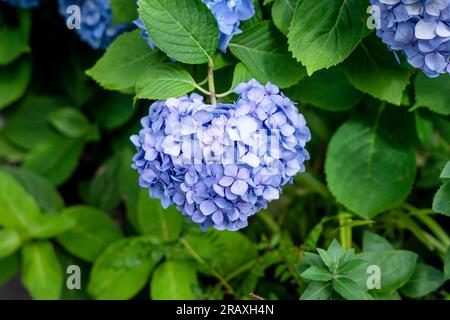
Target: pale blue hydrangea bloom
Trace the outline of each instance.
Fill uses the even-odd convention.
[[[138,135],[131,136],[131,140],[137,149],[132,166],[139,174],[139,185],[143,188],[148,188],[150,196],[161,200],[163,207],[175,205],[181,213],[199,225],[204,230],[213,227],[219,230],[237,230],[248,226],[248,218],[267,206],[268,202],[279,198],[283,186],[292,182],[295,175],[305,170],[304,162],[310,158],[305,146],[311,136],[304,117],[299,113],[294,103],[280,92],[278,87],[269,83],[264,86],[254,79],[246,83],[239,84],[234,92],[240,95],[236,104],[220,104],[216,106],[205,104],[202,96],[196,94],[154,102],[150,107],[149,114],[141,120],[142,128]]]
[[[430,77],[436,77],[445,73],[450,74],[450,0],[369,0],[373,5],[377,5],[381,9],[380,24],[377,34],[390,49],[396,51],[402,51],[406,56],[409,63],[413,66],[421,69]]]
[[[222,52],[226,52],[227,47],[233,36],[242,32],[239,28],[241,22],[249,19],[253,17],[255,13],[255,9],[253,4],[253,0],[203,0],[203,1],[211,11],[216,19],[219,31],[219,38],[218,47]],[[145,27],[140,18],[136,18],[135,23],[142,31],[142,35],[147,41],[152,49],[154,48],[154,44],[147,32]]]
[[[36,7],[40,4],[40,0],[0,0],[1,1],[5,2],[13,6],[20,7],[18,8],[28,9]]]
[[[89,44],[92,48],[105,50],[113,40],[121,33],[133,28],[133,24],[119,24],[113,25],[113,17],[110,5],[109,0],[59,0],[59,8],[60,14],[66,18],[68,18],[67,7],[74,5],[78,6],[81,10],[81,29],[75,29],[81,40]]]

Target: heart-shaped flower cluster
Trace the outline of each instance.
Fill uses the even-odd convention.
[[[202,0],[212,12],[217,22],[219,33],[219,38],[218,47],[222,52],[226,52],[227,47],[233,36],[242,32],[239,27],[241,22],[249,19],[253,17],[255,13],[255,10],[253,0]],[[147,41],[152,49],[154,48],[154,44],[140,18],[135,19],[135,25],[142,30],[142,35]],[[138,5],[139,7],[139,0]]]
[[[248,218],[267,206],[269,201],[279,198],[283,186],[292,182],[295,175],[305,170],[304,162],[310,158],[305,146],[311,136],[305,120],[292,101],[281,93],[278,87],[269,83],[264,86],[254,79],[246,83],[240,83],[234,91],[241,96],[235,104],[207,105],[199,94],[195,94],[155,102],[150,106],[149,115],[140,120],[143,128],[138,135],[131,136],[131,140],[137,149],[132,166],[140,175],[139,182],[140,186],[148,189],[151,197],[160,199],[164,208],[174,204],[181,213],[199,225],[204,230],[213,227],[219,230],[237,230],[248,226]]]
[[[40,0],[0,0],[1,1],[8,3],[10,5],[21,8],[26,9],[28,9],[33,8],[38,6],[40,2]]]
[[[450,74],[450,0],[370,0],[371,3],[379,8],[378,12],[374,9],[374,16],[376,20],[379,13],[379,22],[377,34],[389,47],[391,50],[404,52],[409,63],[413,66],[421,69],[430,77],[435,77],[445,73]]]
[[[59,12],[66,19],[73,19],[75,13],[67,9],[74,5],[80,8],[81,17],[79,17],[80,27],[75,29],[81,40],[89,44],[93,48],[103,50],[107,48],[117,35],[125,31],[133,29],[133,24],[113,24],[113,16],[109,1],[110,0],[59,0]]]

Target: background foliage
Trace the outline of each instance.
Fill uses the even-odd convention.
[[[352,299],[449,298],[450,260],[449,240],[450,191],[450,79],[447,74],[432,80],[404,63],[398,64],[394,57],[366,25],[368,0],[275,0],[255,1],[257,15],[241,25],[243,33],[233,38],[227,54],[217,52],[217,29],[211,15],[200,0],[145,0],[138,12],[159,50],[151,51],[138,30],[121,34],[104,53],[91,50],[67,29],[52,0],[32,11],[18,10],[0,2],[0,286],[17,274],[33,299],[198,299],[249,299],[251,291],[267,299]],[[312,155],[305,174],[300,175],[268,209],[251,218],[249,227],[241,232],[201,231],[172,208],[165,210],[138,187],[137,175],[130,167],[133,149],[128,137],[139,130],[139,119],[147,112],[150,100],[170,98],[195,90],[207,74],[207,63],[214,66],[217,91],[222,93],[251,78],[277,84],[297,103],[314,135],[308,149]],[[132,22],[138,11],[120,8],[135,6],[135,1],[115,0],[111,2],[117,22]],[[67,269],[71,264],[82,267],[82,290],[67,290]],[[367,290],[367,265],[379,265],[382,272],[381,289]],[[164,31],[173,27],[170,37]],[[179,9],[187,5],[190,11]]]

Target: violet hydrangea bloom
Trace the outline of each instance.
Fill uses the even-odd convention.
[[[380,8],[380,24],[376,34],[394,51],[401,51],[405,54],[408,61],[414,67],[422,69],[429,77],[436,77],[445,73],[450,74],[450,0],[370,0],[370,2]]]
[[[81,40],[89,44],[93,48],[102,50],[106,49],[116,36],[125,31],[133,29],[133,24],[119,24],[113,25],[113,17],[110,5],[109,0],[59,0],[59,13],[67,19],[72,14],[67,12],[67,10],[70,6],[75,5],[79,7],[81,12],[81,29],[75,29]]]
[[[0,0],[1,1],[8,3],[10,5],[21,8],[26,9],[28,9],[33,8],[38,6],[40,2],[40,0]]]
[[[253,0],[202,0],[212,12],[217,22],[219,33],[219,39],[218,48],[223,52],[225,52],[233,36],[242,32],[239,28],[241,22],[249,19],[253,17],[255,13],[255,9],[253,4]],[[151,48],[154,49],[154,44],[147,32],[145,27],[139,17],[135,21],[135,25],[139,27],[142,31],[142,35],[148,42]]]
[[[163,207],[175,205],[180,212],[199,225],[204,230],[213,227],[219,230],[237,230],[248,226],[248,218],[267,206],[268,202],[279,198],[283,186],[292,182],[295,175],[305,170],[304,162],[310,158],[305,146],[311,136],[304,117],[299,113],[294,103],[280,92],[278,86],[268,83],[264,86],[254,79],[246,83],[240,83],[234,91],[241,96],[235,104],[208,105],[203,101],[203,97],[194,93],[189,96],[158,101],[150,105],[149,114],[141,120],[142,128],[138,135],[131,136],[131,140],[137,149],[132,166],[139,174],[139,183],[142,188],[148,188],[150,196],[161,200]]]

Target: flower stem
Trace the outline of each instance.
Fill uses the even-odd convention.
[[[344,250],[350,250],[352,247],[352,228],[350,224],[351,222],[351,214],[345,213],[346,212],[342,212],[338,214],[339,219],[340,231],[340,236],[341,244]]]
[[[197,83],[193,83],[193,84],[197,90],[198,90],[204,94],[206,95],[210,95],[211,93],[207,90],[206,90],[198,84]]]
[[[213,62],[210,60],[208,63],[208,81],[209,89],[211,104],[215,105],[217,104],[217,100],[215,90],[214,77],[214,73],[213,68],[214,70]]]
[[[219,281],[229,294],[235,296],[235,292],[226,279],[213,268],[207,264],[205,260],[196,252],[184,238],[181,238],[180,241],[186,249],[191,256],[199,263],[207,268],[215,278],[219,280]]]

